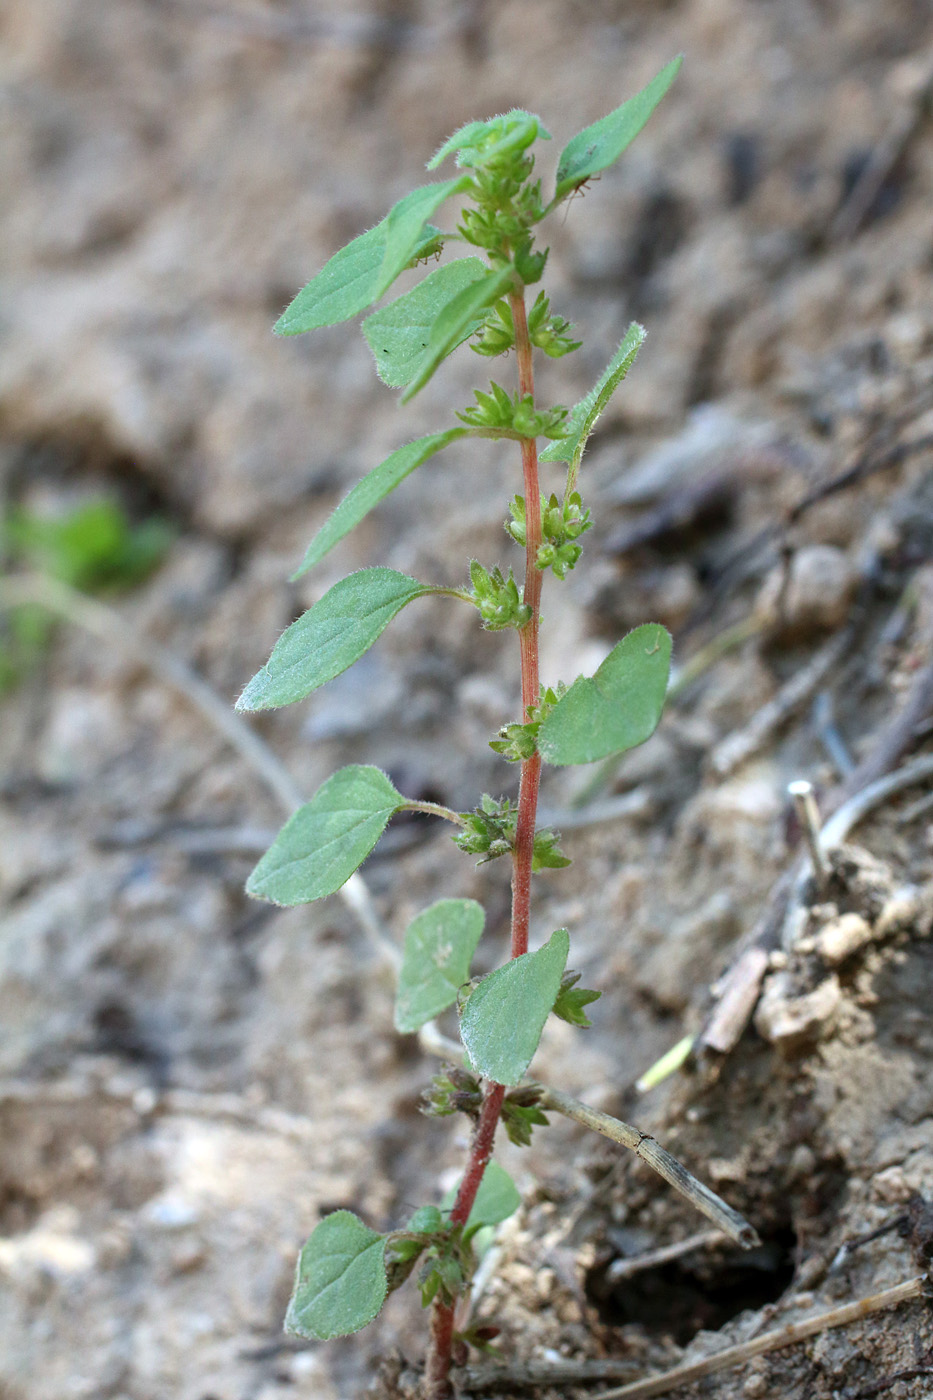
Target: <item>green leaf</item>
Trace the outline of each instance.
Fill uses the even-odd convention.
[[[452,298],[442,309],[431,327],[427,346],[417,364],[401,402],[406,403],[427,383],[440,363],[461,343],[480,315],[513,285],[513,272],[509,266],[496,271],[490,269],[483,278],[473,282]]]
[[[318,1224],[300,1253],[294,1287],[285,1320],[285,1331],[306,1338],[324,1340],[356,1333],[378,1315],[387,1294],[387,1280],[384,1260],[387,1238],[369,1228],[351,1211],[339,1210],[327,1216]]]
[[[459,427],[423,437],[396,450],[351,489],[311,541],[300,566],[292,576],[294,581],[323,559],[333,546],[343,538],[378,504],[412,472],[452,442],[466,435],[469,429]]]
[[[276,323],[274,330],[278,335],[293,336],[350,319],[380,299],[418,251],[426,221],[448,197],[465,189],[471,180],[467,175],[449,181],[430,184],[412,191],[396,204],[380,223],[339,250],[297,296]]]
[[[490,1161],[486,1167],[465,1227],[465,1234],[470,1235],[480,1228],[497,1225],[514,1214],[521,1204],[521,1197],[511,1177],[496,1161]],[[442,1209],[449,1212],[455,1201],[459,1188],[459,1184],[446,1193],[442,1201]]]
[[[391,816],[403,806],[405,801],[385,774],[374,766],[350,765],[339,770],[319,788],[313,797],[290,818],[251,874],[246,887],[247,893],[286,907],[306,903],[334,894],[363,862],[379,840]]]
[[[395,1010],[395,1028],[404,1033],[415,1031],[455,1002],[459,987],[468,979],[471,959],[482,934],[485,916],[481,906],[472,899],[442,899],[415,917],[406,932]]]
[[[286,629],[275,646],[268,662],[249,682],[235,705],[238,711],[251,712],[283,706],[303,699],[310,693],[348,668],[373,645],[390,621],[410,602],[434,591],[431,587],[388,568],[372,568],[355,572],[337,583],[311,608]]]
[[[556,179],[555,201],[559,200],[586,180],[614,163],[639,133],[673,82],[682,64],[683,56],[679,55],[670,63],[641,91],[612,112],[575,135],[560,154]]]
[[[425,223],[448,198],[465,190],[472,184],[471,177],[463,175],[444,182],[429,184],[411,191],[393,206],[386,218],[386,238],[384,255],[373,300],[379,300],[418,252]]]
[[[461,1015],[461,1038],[474,1068],[485,1077],[500,1084],[515,1085],[522,1079],[537,1048],[545,1022],[554,1005],[569,950],[569,935],[565,929],[558,929],[540,950],[519,956],[484,978],[466,1000]]]
[[[556,766],[587,763],[631,749],[647,740],[655,730],[662,711],[668,683],[671,649],[671,635],[659,624],[645,624],[631,631],[610,653],[591,678],[579,677],[546,716],[538,732],[538,749],[545,761]]]
[[[573,488],[586,442],[600,416],[618,385],[625,377],[646,337],[646,330],[634,321],[629,326],[623,339],[597,383],[571,410],[565,425],[567,434],[543,450],[539,455],[540,461],[559,461],[569,463],[568,494]]]
[[[467,257],[451,262],[432,273],[411,291],[366,318],[362,328],[375,359],[378,376],[390,387],[402,387],[410,381],[428,344],[431,329],[441,310],[454,296],[486,275],[488,266],[478,257]],[[463,330],[461,342],[482,325],[483,313],[479,312]]]
[[[553,1011],[556,1016],[570,1024],[589,1029],[591,1023],[583,1008],[601,998],[601,992],[576,986],[581,977],[580,973],[566,970],[562,978],[561,987],[554,1004]]]

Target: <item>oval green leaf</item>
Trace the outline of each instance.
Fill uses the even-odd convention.
[[[412,191],[396,204],[381,222],[340,249],[292,301],[274,327],[276,335],[293,336],[350,319],[381,298],[399,274],[418,253],[426,221],[445,199],[467,187],[470,177],[462,176],[449,181],[430,184]]]
[[[387,1238],[370,1229],[351,1211],[339,1210],[325,1217],[315,1229],[300,1253],[294,1286],[285,1321],[285,1330],[301,1337],[322,1340],[353,1334],[370,1323],[378,1315],[387,1294],[387,1280],[384,1259]]]
[[[659,624],[645,624],[631,631],[610,653],[591,678],[579,677],[544,718],[537,736],[537,748],[546,762],[558,766],[588,763],[631,749],[647,740],[658,725],[668,686],[671,650],[671,635]]]
[[[521,1197],[510,1175],[495,1161],[490,1161],[486,1167],[465,1227],[465,1237],[468,1238],[481,1228],[497,1225],[514,1214],[521,1204]],[[453,1208],[459,1189],[460,1182],[444,1194],[440,1209],[446,1212]]]
[[[672,84],[682,64],[683,56],[679,55],[671,62],[641,91],[605,117],[581,131],[569,142],[560,155],[556,178],[555,201],[560,200],[587,179],[614,163],[639,133]]]
[[[398,572],[382,567],[357,571],[337,583],[325,595],[282,634],[265,666],[251,679],[235,705],[238,711],[247,712],[276,708],[302,700],[314,690],[343,672],[371,647],[398,612],[410,602],[433,591],[431,587]]]
[[[374,848],[392,815],[406,803],[384,772],[372,766],[352,765],[340,769],[317,790],[313,797],[290,818],[251,874],[246,886],[247,894],[284,906],[293,906],[326,897],[341,888]]]
[[[466,288],[486,276],[488,268],[478,257],[468,257],[457,260],[437,269],[409,292],[367,317],[361,328],[374,356],[379,377],[390,387],[405,386],[413,376],[428,344],[432,326],[445,305]],[[463,327],[460,343],[482,325],[483,313],[478,311],[470,323]]]
[[[470,431],[466,428],[452,428],[440,433],[425,436],[398,449],[352,488],[311,541],[300,566],[292,576],[294,581],[315,565],[413,471],[450,443],[464,436]]]
[[[480,315],[513,285],[513,271],[509,266],[496,271],[488,270],[484,277],[468,285],[443,307],[431,327],[427,347],[423,352],[401,401],[406,403],[428,382],[439,365],[463,340]]]
[[[540,950],[519,956],[484,978],[467,999],[461,1013],[460,1032],[471,1062],[478,1073],[499,1084],[517,1085],[525,1074],[537,1048],[544,1025],[557,997],[569,950],[569,936],[566,929],[558,929]]]
[[[629,326],[613,357],[594,387],[572,408],[566,424],[566,435],[545,448],[539,455],[540,461],[557,461],[570,463],[567,492],[572,490],[587,440],[615,390],[625,377],[646,337],[646,330],[634,321]]]
[[[471,959],[483,932],[485,916],[481,905],[470,899],[442,899],[426,909],[413,920],[406,931],[394,1017],[395,1028],[402,1033],[414,1032],[453,1003],[462,984],[468,980]]]

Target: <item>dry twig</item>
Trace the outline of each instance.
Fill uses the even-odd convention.
[[[753,1248],[760,1242],[756,1232],[743,1217],[701,1182],[649,1135],[562,1092],[541,1084],[542,1093],[538,1105],[545,1111],[555,1111],[627,1148],[638,1156],[696,1208],[744,1248]]]

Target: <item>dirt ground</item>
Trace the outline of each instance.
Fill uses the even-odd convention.
[[[425,1333],[415,1293],[402,1289],[371,1328],[348,1341],[298,1345],[280,1333],[297,1249],[323,1211],[349,1206],[377,1228],[394,1228],[456,1178],[468,1127],[416,1111],[434,1063],[392,1029],[392,976],[351,909],[338,899],[286,912],[246,900],[242,883],[284,811],[267,763],[232,747],[219,720],[287,622],[350,569],[379,562],[440,583],[460,582],[467,558],[508,562],[501,522],[518,463],[480,443],[450,449],[399,490],[308,579],[286,583],[309,538],[349,485],[400,443],[449,423],[483,367],[463,350],[405,411],[376,379],[357,327],[276,342],[270,323],[324,259],[416,183],[431,152],[462,121],[519,105],[539,112],[556,139],[541,158],[546,178],[568,136],[630,95],[679,50],[687,56],[676,86],[628,155],[553,222],[547,289],[586,336],[585,350],[544,370],[543,393],[569,403],[592,384],[633,316],[647,324],[649,340],[585,458],[582,485],[598,523],[568,584],[546,588],[543,672],[549,682],[591,670],[628,626],[660,620],[675,633],[677,687],[656,737],[610,772],[551,770],[542,793],[574,864],[537,880],[535,937],[570,927],[573,965],[602,993],[589,1031],[550,1025],[534,1068],[541,1078],[654,1134],[751,1221],[763,1243],[743,1255],[632,1156],[564,1121],[501,1153],[526,1202],[487,1257],[477,1317],[500,1327],[505,1374],[477,1355],[459,1379],[464,1395],[591,1396],[916,1279],[930,1266],[933,1183],[933,829],[929,762],[892,791],[873,785],[929,754],[933,722],[933,13],[928,0],[358,0],[5,0],[0,16],[0,479],[7,503],[49,513],[108,492],[136,519],[167,517],[178,536],[159,571],[118,600],[107,636],[64,623],[40,664],[0,707],[0,1400],[328,1400],[412,1394]],[[405,610],[365,660],[306,704],[248,723],[306,793],[344,762],[377,762],[405,792],[464,808],[512,783],[485,742],[517,709],[515,646],[437,598]],[[919,1297],[670,1391],[679,1400],[904,1400],[933,1395],[933,1317]],[[493,935],[507,923],[508,871],[474,867],[429,820],[395,824],[363,872],[380,918],[398,941],[412,915],[442,894],[480,898]],[[808,882],[787,783],[804,778],[850,821],[822,883]],[[221,703],[206,714],[190,684],[139,658],[151,640],[207,681]],[[637,1078],[687,1033],[700,1037],[686,1069],[641,1094]]]

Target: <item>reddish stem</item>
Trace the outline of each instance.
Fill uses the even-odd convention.
[[[530,707],[539,700],[539,645],[540,601],[544,574],[536,567],[537,553],[542,540],[542,527],[536,441],[525,438],[521,443],[526,515],[526,560],[523,598],[532,610],[531,619],[519,634],[520,646],[523,718],[528,721]],[[537,753],[521,764],[516,840],[513,856],[511,953],[513,958],[527,952],[528,945],[533,848],[541,767],[541,756]],[[520,393],[534,396],[532,348],[528,331],[523,293],[513,293],[510,300],[514,328]]]
[[[526,562],[523,598],[532,610],[531,618],[519,634],[520,647],[523,717],[527,722],[529,709],[539,697],[539,667],[538,638],[543,574],[535,566],[542,533],[536,440],[523,438],[521,445],[526,511]],[[528,951],[532,865],[541,760],[537,753],[521,764],[515,847],[513,851],[511,955],[512,959]],[[451,1214],[452,1224],[466,1224],[492,1150],[506,1088],[490,1081],[487,1086],[477,1127],[472,1138],[469,1161]],[[431,1338],[424,1381],[424,1400],[448,1400],[452,1393],[449,1376],[456,1306],[436,1300],[432,1309]],[[534,395],[532,355],[523,291],[510,294],[521,395]]]

